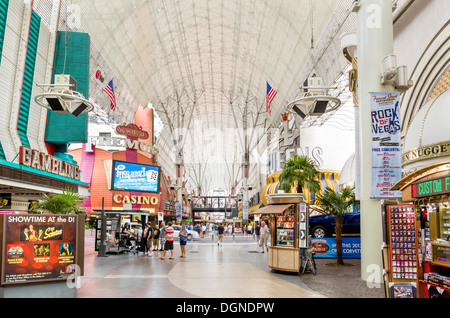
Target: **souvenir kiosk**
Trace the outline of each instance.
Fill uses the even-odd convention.
[[[267,206],[262,208],[254,213],[269,217],[269,223],[271,234],[271,243],[269,247],[268,266],[275,271],[300,272],[302,249],[308,248],[308,205],[304,202],[305,198],[304,194],[290,193],[281,193],[275,194],[267,195]]]
[[[106,227],[106,233],[105,237],[106,241],[106,253],[116,253],[129,252],[131,248],[139,246],[144,226],[149,217],[148,212],[136,211],[105,211]],[[95,251],[99,251],[101,243],[101,217],[98,218],[96,229],[96,238]],[[129,234],[125,235],[122,230],[127,223],[130,226],[128,230]],[[101,211],[95,211],[95,214],[101,215]],[[130,246],[130,238],[133,244]]]

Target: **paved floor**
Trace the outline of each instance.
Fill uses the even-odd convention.
[[[326,265],[335,261],[331,259],[317,259],[317,275],[306,273],[302,275],[276,272],[272,272],[267,265],[267,254],[256,253],[257,247],[253,237],[226,238],[223,246],[218,246],[208,237],[187,244],[187,258],[180,258],[180,248],[177,241],[174,247],[174,259],[170,260],[166,255],[165,261],[158,258],[163,252],[155,252],[152,258],[141,254],[107,254],[107,257],[98,257],[98,252],[94,252],[94,240],[92,236],[86,236],[85,273],[81,280],[81,286],[77,293],[77,298],[257,298],[385,298],[383,288],[369,288],[360,278],[360,261],[355,259],[345,261],[354,266],[339,268]]]

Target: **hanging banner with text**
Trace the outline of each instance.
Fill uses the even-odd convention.
[[[3,252],[1,280],[1,285],[49,281],[62,280],[66,280],[72,273],[76,264],[77,232],[77,216],[73,215],[6,215],[4,219],[3,238]]]
[[[401,179],[401,146],[400,107],[400,93],[379,92],[371,94],[372,141],[372,198],[392,198],[401,197],[401,191],[390,191],[390,188]]]

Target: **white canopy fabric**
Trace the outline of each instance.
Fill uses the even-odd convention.
[[[177,151],[174,145],[190,145],[191,149],[185,149],[185,154],[190,151],[197,156],[195,160],[185,160],[188,174],[195,174],[196,183],[206,188],[228,187],[241,177],[237,172],[243,155],[242,143],[236,138],[227,137],[231,129],[245,127],[244,120],[247,114],[247,127],[269,127],[279,121],[287,103],[299,93],[299,88],[312,71],[325,78],[326,85],[331,85],[345,66],[342,54],[336,47],[337,39],[349,15],[353,0],[129,0],[67,0],[66,5],[79,16],[82,29],[89,33],[96,48],[134,99],[132,105],[117,105],[117,114],[123,114],[123,118],[130,118],[130,106],[134,110],[140,105],[152,104],[165,125],[156,145],[161,151],[161,160],[173,165]],[[203,132],[202,138],[212,145],[206,148],[195,140],[190,143],[178,143],[177,129],[184,129],[194,135],[193,130],[200,127]],[[266,115],[266,80],[278,93],[271,105],[272,115]],[[216,142],[217,129],[222,133],[220,143]],[[218,156],[228,157],[224,162],[218,162]],[[255,133],[253,144],[261,137]],[[220,149],[221,153],[210,153]],[[65,19],[74,18],[73,14]]]

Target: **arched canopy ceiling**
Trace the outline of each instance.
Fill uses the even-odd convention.
[[[244,114],[248,113],[248,126],[261,125],[268,128],[277,118],[298,87],[299,78],[311,58],[311,46],[320,39],[338,6],[350,7],[351,1],[335,0],[118,0],[69,0],[67,4],[76,6],[80,13],[82,28],[91,35],[91,39],[138,104],[145,105],[151,103],[165,124],[158,146],[172,148],[167,152],[174,154],[173,132],[178,128],[192,129],[200,124],[205,131],[219,129],[225,134],[227,128],[243,127]],[[233,138],[223,138],[217,146],[222,148],[225,154],[235,153],[232,157],[242,160],[242,149]],[[265,115],[266,80],[279,92],[272,104],[272,116]],[[225,177],[233,182],[234,176],[227,176],[227,169],[222,169],[225,175],[219,175],[215,166],[209,173],[219,184],[210,184],[211,188],[223,186]],[[118,112],[122,110],[127,105],[118,105]],[[210,153],[202,153],[202,158],[210,157]]]

